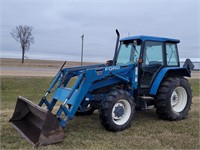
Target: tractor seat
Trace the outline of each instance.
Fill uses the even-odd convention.
[[[150,76],[154,74],[162,65],[160,62],[153,62],[155,61],[149,63],[149,64],[142,67],[143,74],[146,76],[146,75],[150,75]]]

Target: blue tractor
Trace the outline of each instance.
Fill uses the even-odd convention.
[[[120,39],[119,32],[116,30],[118,36],[113,60],[109,60],[106,64],[101,64],[86,66],[68,68],[64,68],[65,62],[53,80],[49,88],[37,106],[29,100],[20,96],[18,98],[15,110],[10,121],[20,134],[35,147],[63,141],[64,135],[63,129],[75,115],[83,115],[92,114],[96,108],[99,112],[99,118],[102,125],[109,131],[120,131],[129,127],[134,119],[135,111],[147,109],[149,107],[154,106],[159,117],[166,120],[180,120],[186,118],[192,102],[192,94],[190,84],[184,77],[191,77],[189,68],[180,67],[177,45],[180,41],[176,39],[147,36],[135,36]],[[74,83],[72,87],[69,86],[70,81]],[[56,106],[57,102],[59,102],[60,106]]]

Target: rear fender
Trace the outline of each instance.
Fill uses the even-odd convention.
[[[166,68],[162,68],[159,72],[154,80],[154,81],[151,87],[150,92],[149,94],[152,95],[156,95],[159,87],[161,83],[164,78],[164,77],[169,76],[184,76],[191,77],[191,73],[190,72],[187,68],[177,67],[164,67]]]

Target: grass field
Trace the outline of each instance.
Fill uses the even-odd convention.
[[[41,149],[47,149],[51,150],[60,149],[110,149],[108,150],[117,149],[200,149],[200,142],[199,144],[200,134],[199,124],[200,112],[199,108],[200,104],[199,85],[200,79],[191,79],[190,82],[192,84],[193,94],[193,104],[188,116],[187,119],[175,122],[160,120],[156,114],[155,109],[142,111],[137,112],[131,127],[126,130],[119,132],[111,132],[107,131],[102,127],[98,118],[98,110],[92,116],[79,116],[74,118],[65,128],[65,138],[63,143],[61,143],[38,148]],[[1,77],[1,107],[0,112],[1,116],[0,120],[1,128],[1,149],[31,149],[31,145],[24,139],[17,132],[8,122],[11,117],[15,107],[17,96],[21,95],[38,103],[48,87],[51,80],[51,78],[45,77]]]

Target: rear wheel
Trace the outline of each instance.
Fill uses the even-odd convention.
[[[192,101],[192,94],[189,82],[184,78],[182,77],[169,77],[162,83],[160,88],[158,92],[157,102],[156,103],[157,113],[162,119],[171,120],[180,120],[186,118],[187,115],[190,109]]]
[[[135,105],[133,97],[127,92],[122,90],[116,90],[107,95],[106,99],[104,100],[100,109],[99,110],[101,124],[108,130],[114,131],[118,131],[123,130],[127,128],[131,125],[135,111]]]

